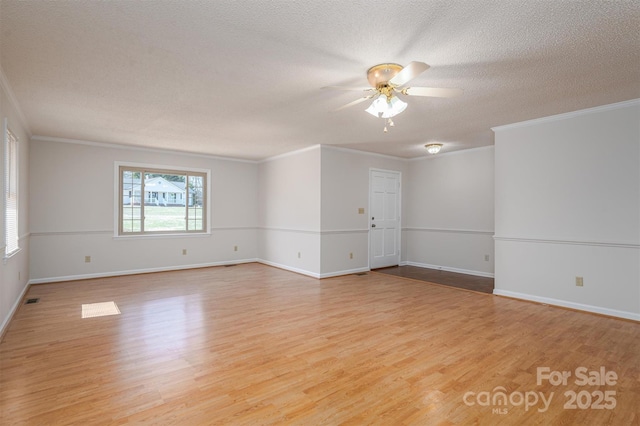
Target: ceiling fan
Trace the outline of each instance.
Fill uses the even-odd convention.
[[[462,93],[462,89],[444,88],[414,87],[406,86],[409,82],[429,68],[426,63],[413,61],[404,67],[394,63],[383,63],[369,68],[367,72],[367,78],[371,87],[361,88],[357,87],[327,86],[326,88],[333,89],[365,92],[364,96],[338,108],[334,111],[341,110],[372,99],[372,104],[365,111],[377,117],[387,119],[387,124],[393,127],[394,123],[391,118],[405,110],[408,105],[396,95],[436,97],[455,97]],[[386,125],[383,131],[387,132]]]

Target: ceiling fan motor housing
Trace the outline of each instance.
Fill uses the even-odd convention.
[[[388,86],[388,81],[390,80],[404,68],[401,65],[393,63],[386,63],[372,66],[367,72],[367,78],[371,86],[377,89],[383,87]]]

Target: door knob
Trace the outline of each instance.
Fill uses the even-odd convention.
[[[377,226],[374,224],[372,224],[371,227],[374,228]]]

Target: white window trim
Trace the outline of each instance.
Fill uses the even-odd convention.
[[[167,165],[114,161],[114,230],[113,239],[137,239],[172,238],[199,237],[207,237],[211,235],[211,221],[212,217],[211,208],[211,170],[191,167],[184,167]],[[184,172],[194,172],[206,174],[206,184],[207,188],[206,201],[206,229],[201,232],[186,232],[182,233],[176,232],[167,233],[139,234],[127,235],[119,234],[120,202],[120,167],[159,169]]]
[[[7,212],[7,203],[6,194],[11,183],[7,165],[10,160],[9,155],[9,134],[10,130],[8,124],[8,119],[5,117],[3,125],[4,155],[4,167],[3,186],[4,208],[3,217],[4,233],[5,237],[3,247],[3,258],[4,262],[21,251],[19,231],[19,137],[11,132],[15,140],[15,191],[16,195],[15,212],[15,218],[16,248],[10,252],[6,252],[8,244],[7,243],[9,232]]]

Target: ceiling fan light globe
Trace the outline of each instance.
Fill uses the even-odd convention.
[[[386,105],[386,99],[381,98],[383,97],[379,97],[375,99],[365,111],[372,115],[376,117],[379,117],[379,113],[383,113],[386,108],[385,103]]]
[[[388,112],[388,116],[383,117],[385,118],[390,118],[403,112],[407,107],[407,103],[403,101],[396,96],[393,96],[388,104],[389,106]]]
[[[381,96],[372,102],[372,103],[365,111],[372,115],[376,117],[383,118],[390,118],[395,116],[399,114],[405,110],[407,106],[407,103],[394,96],[390,99],[385,96]]]

